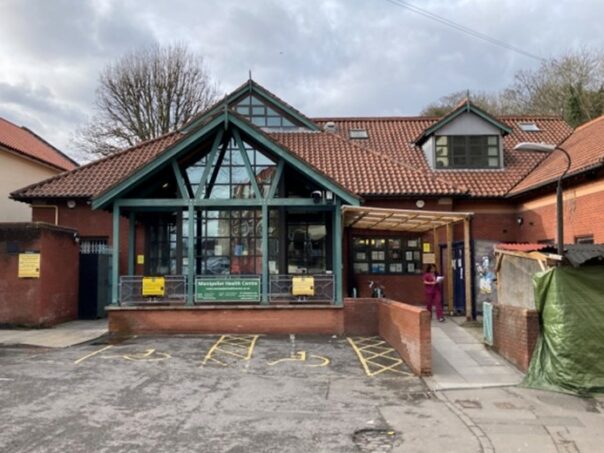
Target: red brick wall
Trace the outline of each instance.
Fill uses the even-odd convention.
[[[581,184],[572,189],[565,191],[564,200],[564,240],[566,244],[574,243],[576,237],[593,234],[595,243],[604,243],[604,223],[602,213],[604,205],[604,180]],[[556,238],[556,204],[555,195],[551,194],[532,199],[523,203],[519,206],[518,213],[523,219],[523,223],[520,229],[520,237],[522,241],[531,242]]]
[[[405,362],[417,375],[431,375],[431,333],[430,314],[424,309],[388,299],[360,298],[358,299],[344,299],[344,330],[347,335],[360,336],[369,336],[378,335],[385,339],[398,353]]]
[[[430,316],[427,310],[390,300],[383,300],[379,306],[379,334],[393,347],[416,374],[426,376],[432,374],[431,359],[431,325]]]
[[[342,334],[344,330],[344,312],[341,308],[329,307],[325,308],[311,307],[268,307],[252,306],[248,308],[237,307],[233,308],[214,307],[170,308],[112,308],[108,308],[109,331],[115,334],[158,333],[184,334],[197,333],[216,334],[229,333],[268,334]]]
[[[92,210],[89,205],[82,201],[78,201],[76,207],[72,208],[68,208],[65,204],[58,204],[58,217],[59,225],[77,230],[80,236],[84,238],[88,237],[107,238],[110,245],[113,243],[112,232],[113,225],[112,220],[112,212]],[[125,217],[121,217],[120,222],[120,275],[127,275],[127,254],[128,228],[129,220]],[[140,224],[137,228],[136,239],[136,254],[144,254],[144,230]],[[32,221],[36,222],[48,217],[48,208],[33,207],[32,210]],[[144,265],[137,265],[134,272],[139,275],[143,274],[144,270]]]
[[[49,326],[64,321],[76,319],[78,311],[78,291],[79,249],[74,239],[75,231],[42,224],[0,224],[0,324],[34,326]],[[18,278],[18,254],[7,254],[6,241],[18,244],[20,251],[37,251],[41,254],[40,278]]]
[[[533,351],[540,333],[538,312],[534,310],[511,306],[498,304],[493,304],[493,349],[525,373],[528,369]]]

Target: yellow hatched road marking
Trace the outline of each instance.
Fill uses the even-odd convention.
[[[200,366],[206,365],[210,361],[217,363],[223,366],[227,366],[227,364],[217,358],[217,356],[224,355],[235,357],[246,361],[251,359],[259,335],[243,335],[239,336],[229,335],[222,335],[212,346],[207,353]]]
[[[387,343],[379,337],[366,337],[354,338],[348,337],[347,340],[355,352],[367,376],[372,377],[387,371],[408,376],[413,376],[413,374],[396,368],[402,366],[404,363],[393,348],[381,345],[387,345]],[[373,360],[380,358],[393,362],[387,366]],[[378,353],[369,350],[373,349],[382,350]],[[394,353],[395,357],[390,355]]]

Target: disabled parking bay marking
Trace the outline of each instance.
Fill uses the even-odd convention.
[[[405,364],[396,351],[385,341],[380,337],[357,337],[353,338],[349,337],[347,339],[357,356],[367,376],[372,377],[385,372],[393,373],[408,376],[415,376],[410,372],[404,371]]]
[[[111,348],[112,348],[113,345],[109,345],[86,355],[74,361],[74,364],[78,364],[88,359]]]
[[[326,366],[330,364],[330,359],[326,357],[312,354],[307,354],[306,351],[300,351],[290,357],[276,360],[267,363],[270,367],[284,362],[306,362],[310,359],[318,359],[318,363],[310,364],[312,363],[306,363],[306,366],[311,367],[322,367]]]
[[[201,367],[211,362],[216,363],[222,366],[228,366],[227,358],[238,360],[248,361],[251,359],[255,346],[260,335],[222,335],[208,351],[200,365]]]

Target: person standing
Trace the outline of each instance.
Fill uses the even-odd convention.
[[[423,282],[425,290],[426,309],[432,314],[432,307],[435,306],[436,316],[439,322],[443,322],[445,321],[443,313],[442,302],[442,295],[439,278],[436,270],[436,266],[432,264],[428,264],[423,275]]]

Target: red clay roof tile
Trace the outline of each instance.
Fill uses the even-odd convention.
[[[572,135],[565,140],[561,145],[569,154],[571,158],[571,165],[568,174],[575,174],[591,168],[604,165],[604,115],[603,115],[577,128]],[[567,162],[562,152],[554,152],[541,161],[533,171],[510,191],[510,195],[517,195],[540,186],[556,181],[565,169]],[[521,141],[542,142],[553,144],[559,143],[552,140],[542,140],[529,139]]]
[[[77,167],[77,164],[72,160],[28,129],[16,125],[0,117],[0,145],[18,153],[46,164],[62,170],[71,170]]]

